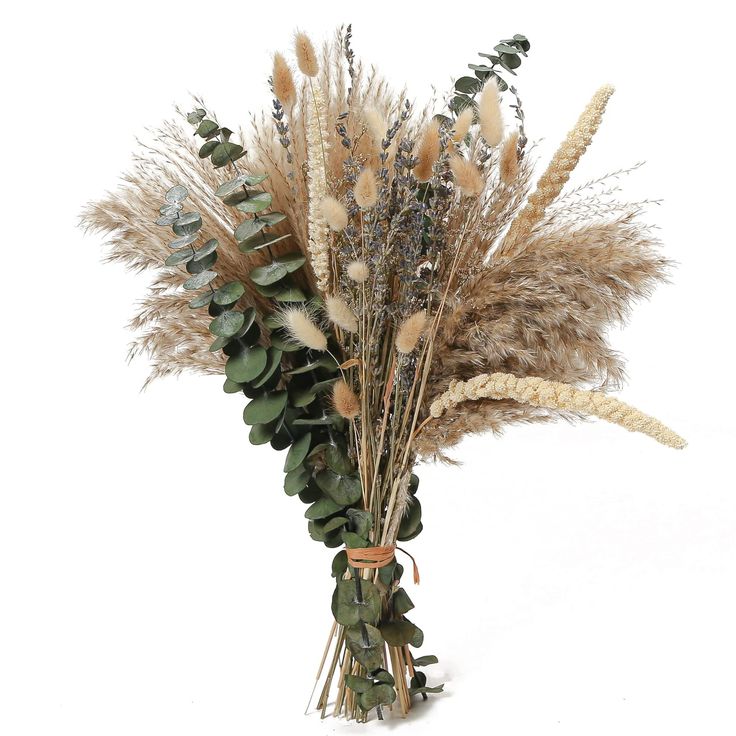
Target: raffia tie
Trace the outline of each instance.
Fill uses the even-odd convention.
[[[375,569],[387,566],[395,557],[395,550],[398,549],[408,556],[412,560],[413,566],[413,579],[415,584],[420,584],[420,577],[418,567],[413,556],[404,550],[393,545],[382,546],[363,548],[346,548],[347,559],[350,566],[354,568],[363,569]]]

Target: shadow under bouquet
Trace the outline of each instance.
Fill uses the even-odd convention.
[[[156,275],[131,327],[138,333],[131,353],[149,356],[153,378],[188,371],[224,375],[224,392],[248,398],[242,415],[252,443],[284,452],[283,491],[302,503],[311,539],[336,550],[330,570],[335,582],[329,638],[319,668],[315,697],[318,711],[359,720],[409,712],[413,699],[441,691],[422,671],[437,658],[417,652],[425,640],[404,585],[406,562],[418,583],[418,570],[405,546],[423,530],[415,464],[420,459],[448,460],[447,450],[467,434],[560,417],[596,416],[678,448],[685,442],[664,425],[606,393],[622,381],[622,360],[606,343],[606,332],[663,278],[667,264],[640,215],[644,203],[617,202],[609,185],[621,171],[562,194],[563,187],[599,127],[612,87],[598,89],[535,184],[521,98],[511,81],[531,46],[523,35],[504,40],[456,81],[448,98],[420,110],[354,57],[349,26],[318,52],[304,33],[295,34],[296,72],[279,52],[273,56],[273,108],[244,135],[225,127],[199,99],[192,111],[164,124],[140,150],[120,189],[85,209],[84,225],[109,235],[109,259]]]

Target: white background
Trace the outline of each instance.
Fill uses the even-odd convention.
[[[420,102],[504,36],[524,32],[533,47],[518,76],[531,135],[545,161],[600,82],[618,85],[603,126],[580,168],[578,181],[646,159],[647,165],[624,183],[630,196],[664,199],[650,214],[678,265],[675,275],[612,341],[629,359],[629,383],[622,397],[667,422],[691,442],[679,453],[600,422],[511,429],[502,439],[472,438],[456,450],[463,468],[420,467],[425,532],[410,546],[421,566],[422,585],[410,591],[427,646],[441,661],[427,671],[431,682],[445,681],[446,693],[418,705],[407,722],[371,723],[370,732],[539,734],[734,734],[736,674],[736,497],[733,484],[734,416],[733,62],[728,52],[734,28],[715,3],[423,3],[127,2],[14,3],[5,7],[2,32],[3,120],[3,476],[0,516],[0,733],[4,736],[72,734],[80,736],[359,732],[360,727],[302,714],[330,622],[330,552],[308,538],[300,504],[280,491],[283,455],[249,446],[238,397],[223,395],[218,378],[187,377],[157,382],[144,394],[145,361],[126,366],[127,321],[145,280],[101,263],[100,241],[75,228],[82,205],[112,187],[130,159],[135,136],[199,92],[231,126],[267,105],[271,51],[288,48],[295,25],[325,39],[340,22],[353,21],[356,54],[377,64],[397,88],[406,81]]]

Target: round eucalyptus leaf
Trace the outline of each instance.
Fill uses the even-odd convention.
[[[466,94],[472,94],[478,92],[481,86],[478,79],[470,76],[464,76],[455,81],[455,88],[458,92]]]
[[[362,677],[350,674],[345,674],[345,683],[349,688],[357,693],[361,694],[366,692],[374,686],[372,680]]]
[[[303,291],[297,287],[291,286],[284,289],[279,290],[273,297],[274,300],[281,303],[292,302],[303,302],[307,300],[307,298]]]
[[[283,352],[295,352],[301,349],[300,345],[293,340],[284,333],[282,332],[272,332],[270,338],[272,346],[276,347]]]
[[[306,504],[312,504],[322,498],[322,493],[313,481],[311,481],[306,488],[298,494],[300,501]]]
[[[169,247],[176,250],[182,248],[191,244],[196,241],[199,236],[197,232],[187,235],[178,238],[169,243]]]
[[[182,285],[185,290],[196,290],[208,284],[217,277],[217,272],[206,270],[202,272],[194,275],[187,279]]]
[[[181,236],[190,235],[196,232],[201,228],[202,224],[201,215],[197,212],[190,212],[182,215],[172,224],[172,228],[175,234]]]
[[[330,444],[325,451],[325,460],[329,468],[339,475],[344,476],[350,475],[354,470],[354,464],[349,458],[345,449],[337,445]]]
[[[352,626],[361,622],[372,624],[377,624],[381,611],[381,598],[375,585],[369,580],[360,580],[361,600],[357,597],[356,583],[354,579],[343,579],[338,581],[333,595],[332,606],[333,615],[337,622],[345,626]]]
[[[217,352],[224,349],[230,343],[232,339],[231,337],[217,337],[211,344],[208,349],[209,352]],[[240,350],[236,351],[240,353]]]
[[[346,505],[350,505],[356,503],[362,496],[361,480],[356,476],[345,476],[341,477],[336,491],[331,494],[333,500]]]
[[[242,392],[243,388],[239,383],[229,380],[231,379],[226,379],[223,385],[223,390],[225,393],[232,394]]]
[[[342,510],[343,507],[337,504],[329,498],[320,498],[313,503],[305,512],[305,518],[312,520],[317,520],[326,518],[333,515]]]
[[[212,252],[198,260],[194,258],[186,264],[186,268],[189,273],[196,274],[209,269],[214,265],[217,260],[217,252]]]
[[[434,655],[425,655],[418,658],[412,658],[413,664],[416,667],[423,667],[438,663],[438,658]]]
[[[346,551],[342,550],[337,553],[333,559],[331,567],[332,573],[332,577],[339,578],[344,574],[347,569],[347,556]]]
[[[308,432],[294,442],[287,455],[284,466],[284,472],[289,472],[300,466],[307,456],[309,452],[312,435]]]
[[[257,219],[269,227],[273,227],[286,219],[286,215],[280,212],[271,212],[258,215]]]
[[[252,384],[254,388],[259,388],[267,384],[279,374],[281,363],[282,351],[272,346],[267,349],[267,358],[266,365],[262,373],[254,380]]]
[[[418,648],[422,646],[424,641],[424,634],[422,630],[418,627],[414,626],[415,629],[414,634],[409,644],[414,648]]]
[[[165,226],[172,225],[179,219],[179,215],[175,213],[169,213],[171,214],[161,215],[154,223],[159,226]]]
[[[321,355],[320,357],[305,364],[296,367],[286,372],[289,375],[298,375],[320,369],[328,370],[335,373],[338,369],[338,366],[334,358],[328,355]]]
[[[414,608],[414,605],[407,593],[403,588],[398,588],[394,593],[391,599],[394,613],[399,616],[404,614]]]
[[[287,473],[284,480],[284,490],[288,496],[292,496],[297,494],[305,488],[311,476],[311,471],[303,465],[301,465]]]
[[[239,189],[241,189],[247,184],[249,177],[246,175],[239,175],[234,179],[219,186],[215,192],[215,196],[222,199]]]
[[[213,299],[216,304],[225,306],[236,303],[245,292],[245,288],[240,281],[232,281],[215,290]]]
[[[212,154],[215,149],[219,144],[219,141],[215,140],[209,140],[204,143],[200,148],[198,152],[198,156],[203,159],[208,157]]]
[[[216,238],[210,239],[200,247],[196,251],[194,257],[194,261],[200,261],[207,256],[211,254],[217,249],[219,244]]]
[[[273,437],[274,432],[274,428],[272,424],[258,424],[251,427],[249,434],[249,440],[252,445],[261,445],[270,442]]]
[[[185,200],[188,195],[188,191],[186,187],[182,185],[176,185],[170,189],[166,192],[165,197],[166,201],[172,203],[179,203]]]
[[[219,129],[217,123],[213,121],[208,119],[203,119],[200,123],[196,131],[196,135],[205,138],[210,136],[216,133]]]
[[[290,404],[295,407],[300,408],[306,407],[316,399],[317,394],[311,386],[304,388],[296,386],[292,387],[290,383],[289,388]]]
[[[367,538],[373,525],[373,516],[371,512],[360,509],[354,509],[350,508],[347,512],[351,525],[352,530],[361,537]]]
[[[361,695],[359,700],[360,706],[363,710],[368,711],[380,705],[390,705],[395,701],[397,696],[396,691],[392,685],[385,683],[375,685],[369,690]]]
[[[402,519],[399,527],[398,538],[402,541],[407,541],[405,538],[415,532],[421,521],[421,504],[416,496],[411,496],[408,504],[406,513]]]
[[[199,108],[187,114],[187,120],[189,124],[194,125],[198,125],[205,116],[207,112],[203,109]]]
[[[384,639],[389,645],[399,647],[404,646],[410,643],[415,635],[417,626],[407,620],[391,621],[384,623],[380,627],[380,632]]]
[[[395,679],[389,672],[384,669],[378,669],[373,675],[374,679],[379,681],[379,682],[391,685],[395,685]]]
[[[225,367],[226,376],[232,380],[241,383],[252,381],[263,371],[267,358],[266,350],[262,347],[258,346],[251,348],[247,348],[227,360]],[[249,424],[265,423],[277,418],[280,410],[268,418],[256,418],[252,422],[249,418],[258,417],[261,410],[257,406],[248,412],[254,401],[245,408],[244,420]],[[282,392],[284,396],[285,405],[286,392]],[[261,399],[254,400],[259,402]],[[269,397],[261,397],[264,399]]]
[[[267,192],[259,192],[254,194],[247,199],[237,204],[236,208],[241,211],[247,213],[257,213],[269,207],[272,201],[272,195]]]
[[[228,338],[236,334],[242,326],[244,321],[244,316],[242,312],[230,310],[224,312],[217,317],[210,323],[209,328],[210,332],[216,336]]]
[[[169,215],[176,215],[183,209],[183,205],[179,202],[162,205],[159,209],[159,213],[164,216]]]
[[[220,168],[231,162],[236,161],[244,155],[244,150],[241,145],[226,141],[217,145],[211,155],[211,162],[215,168]]]
[[[339,529],[340,529],[348,523],[348,518],[343,516],[337,516],[331,518],[325,522],[324,526],[324,530],[325,534],[328,534]]]
[[[341,537],[346,547],[352,549],[368,547],[368,540],[351,531],[343,530],[341,533]]]
[[[239,243],[248,240],[259,233],[260,233],[267,224],[263,221],[256,218],[244,220],[236,229],[234,233],[234,237]]]
[[[384,642],[379,630],[370,624],[364,624],[367,641],[363,639],[363,626],[358,625],[348,628],[345,633],[347,645],[355,659],[369,671],[375,670],[381,667],[383,663],[383,648]]]
[[[521,63],[520,57],[515,53],[502,53],[500,56],[501,63],[504,67],[510,71],[515,69],[519,67]]]
[[[245,182],[247,186],[256,186],[264,181],[268,178],[268,174],[259,174],[255,175],[245,175]]]
[[[214,294],[210,291],[201,294],[195,297],[189,302],[188,306],[193,309],[200,308],[206,306],[211,302]]]
[[[276,258],[269,264],[255,268],[251,271],[250,276],[251,280],[255,283],[263,286],[272,284],[280,280],[290,273],[299,269],[306,261],[306,257],[300,254],[289,254]]]
[[[287,391],[278,391],[276,392],[268,393],[260,397],[256,398],[247,405],[244,410],[243,416],[245,423],[249,425],[267,423],[276,419],[281,413],[286,405],[287,397]],[[265,350],[260,348],[263,352],[263,365],[265,365]],[[258,375],[259,371],[254,375]]]
[[[416,538],[422,532],[423,528],[423,524],[420,522],[415,531],[408,535],[399,538],[400,541],[405,542],[410,541]]]
[[[174,266],[186,263],[194,257],[194,252],[189,249],[183,249],[175,252],[168,256],[165,262],[165,266]]]

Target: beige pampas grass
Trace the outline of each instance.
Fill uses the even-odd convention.
[[[433,175],[433,167],[439,157],[440,152],[439,123],[433,120],[426,127],[416,152],[417,162],[413,170],[414,174],[418,181],[423,182],[430,180]]]
[[[520,378],[508,373],[480,374],[468,381],[452,382],[449,389],[430,405],[430,415],[434,418],[440,418],[445,410],[463,402],[487,398],[499,400],[507,399],[549,409],[564,410],[592,415],[619,425],[629,430],[643,433],[670,447],[681,449],[686,446],[685,440],[654,418],[602,392],[578,389],[568,384],[532,377]]]
[[[322,213],[330,229],[337,232],[344,230],[348,223],[348,214],[344,206],[338,200],[331,196],[326,196],[321,203],[321,207]]]
[[[504,241],[503,249],[509,248],[527,236],[533,228],[542,218],[547,208],[560,194],[564,185],[590,143],[599,126],[608,101],[615,90],[611,85],[604,85],[597,91],[564,141],[558,149],[545,172],[539,180],[536,190],[531,194],[526,205],[513,222]]]
[[[330,321],[335,325],[348,332],[352,333],[357,332],[358,328],[357,318],[343,298],[338,296],[328,296],[325,300],[325,310]]]
[[[291,69],[284,58],[282,54],[278,52],[274,54],[273,63],[272,81],[274,94],[279,101],[286,107],[291,107],[296,99],[296,91],[292,74]]]
[[[402,323],[397,333],[395,342],[397,350],[403,354],[408,354],[413,351],[424,330],[426,323],[426,310],[420,310],[407,317]]]
[[[323,351],[327,348],[327,338],[314,321],[307,310],[303,308],[296,307],[285,309],[279,313],[279,319],[291,338],[304,347],[314,350]]]
[[[455,184],[465,197],[477,196],[483,191],[484,185],[484,181],[481,173],[475,163],[460,156],[453,156],[450,160],[450,167],[454,177]]]
[[[367,167],[361,171],[354,188],[354,193],[355,201],[361,209],[369,209],[376,205],[378,195],[375,175],[371,169]]]
[[[480,98],[478,108],[478,113],[481,135],[489,146],[497,146],[501,141],[503,137],[503,121],[501,112],[499,90],[495,79],[490,79],[484,86]]]
[[[364,261],[356,260],[350,262],[347,267],[348,277],[353,281],[360,284],[364,283],[367,279],[369,275],[369,270],[367,265]]]
[[[473,106],[468,106],[463,109],[455,122],[452,140],[456,143],[460,143],[468,133],[474,119],[475,112]]]
[[[499,176],[503,184],[510,185],[515,181],[519,172],[518,145],[519,134],[518,130],[507,136],[502,145],[499,163]]]
[[[319,71],[319,66],[316,54],[312,43],[309,37],[303,32],[296,33],[294,43],[298,66],[302,73],[309,77],[316,77]]]
[[[372,106],[363,111],[363,117],[369,134],[375,146],[377,152],[380,152],[383,138],[385,137],[388,129],[388,122],[386,116],[375,107]]]
[[[360,413],[360,401],[352,389],[342,378],[335,382],[333,389],[332,400],[335,409],[339,415],[349,420],[355,419]]]

